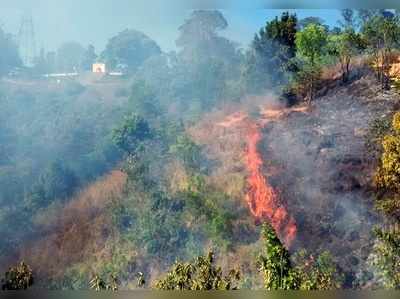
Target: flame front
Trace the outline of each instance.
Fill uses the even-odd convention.
[[[258,151],[258,145],[262,137],[260,125],[252,124],[249,128],[246,157],[246,165],[249,172],[249,175],[247,179],[249,189],[246,195],[246,200],[249,206],[251,213],[259,220],[268,220],[287,247],[291,245],[296,236],[297,229],[294,219],[289,215],[284,206],[280,203],[279,196],[273,188],[269,184],[267,179],[263,176],[261,171],[263,163],[260,153]]]
[[[247,140],[247,149],[245,155],[246,168],[249,174],[247,178],[248,190],[246,197],[246,201],[253,216],[260,221],[268,221],[273,227],[284,244],[289,248],[296,237],[297,229],[294,218],[288,213],[285,207],[280,200],[279,195],[269,183],[267,178],[262,173],[263,160],[258,150],[258,145],[262,138],[262,128],[271,121],[275,121],[293,112],[307,113],[308,107],[298,107],[271,109],[261,107],[261,113],[262,117],[256,121],[252,121],[245,112],[237,112],[227,117],[224,121],[216,124],[225,128],[231,128],[239,126],[244,127]]]

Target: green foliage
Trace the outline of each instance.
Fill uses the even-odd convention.
[[[327,34],[325,29],[323,26],[315,24],[310,24],[301,31],[296,33],[296,45],[299,52],[302,55],[314,66],[323,55],[325,54],[327,42]]]
[[[362,28],[362,33],[367,43],[367,50],[369,51],[372,62],[372,65],[376,72],[377,79],[381,84],[383,89],[390,89],[390,77],[389,73],[393,57],[392,52],[394,48],[398,47],[400,40],[400,32],[399,19],[395,17],[386,17],[382,15],[377,15],[368,19],[364,24]]]
[[[303,250],[297,253],[293,258],[294,264],[291,260],[290,254],[280,241],[272,227],[268,224],[263,224],[261,233],[264,241],[264,254],[260,256],[258,261],[259,271],[263,273],[264,279],[264,288],[268,290],[291,290],[295,289],[306,290],[330,290],[340,288],[341,284],[341,277],[338,273],[337,269],[329,253],[325,252],[318,256],[316,261],[312,256],[308,257],[307,253]]]
[[[156,102],[156,95],[152,88],[143,80],[139,80],[134,82],[131,89],[131,93],[129,98],[129,102],[130,108],[133,112],[146,119],[153,119],[160,114],[160,108]]]
[[[264,249],[265,253],[258,258],[259,271],[263,273],[264,279],[264,288],[268,290],[282,290],[299,289],[299,283],[297,275],[292,266],[289,253],[280,241],[272,227],[268,224],[263,224],[261,233],[264,241]]]
[[[161,54],[160,48],[157,43],[141,32],[134,30],[126,29],[110,39],[106,45],[106,49],[102,52],[101,57],[107,64],[108,67],[112,69],[117,67],[119,65],[126,65],[129,71],[136,71],[138,67],[140,67],[144,61],[152,56]]]
[[[293,259],[296,264],[296,271],[298,274],[298,278],[300,282],[300,290],[332,290],[341,288],[342,277],[343,276],[339,275],[336,267],[329,252],[324,252],[315,259],[313,256],[309,256],[305,250],[302,250],[296,254]]]
[[[258,93],[269,88],[276,88],[287,83],[290,72],[296,70],[295,66],[291,63],[291,59],[295,57],[296,51],[295,38],[297,30],[297,19],[296,15],[291,15],[286,12],[281,15],[280,19],[276,18],[266,24],[265,28],[262,28],[259,33],[255,35],[251,45],[251,49],[247,54],[244,72],[244,81],[249,92],[254,92]]]
[[[323,26],[315,24],[310,24],[302,31],[296,33],[296,45],[299,53],[305,60],[305,62],[296,78],[297,84],[301,85],[304,84],[308,94],[307,97],[310,102],[314,99],[315,93],[321,70],[321,58],[325,55],[327,48],[327,32]]]
[[[391,117],[385,117],[383,118],[378,118],[373,120],[369,126],[366,138],[366,148],[368,152],[373,158],[377,158],[381,156],[383,150],[382,143],[384,136],[390,134],[392,129],[391,128]]]
[[[2,280],[2,290],[25,290],[32,286],[34,282],[33,273],[29,266],[23,262],[14,267],[9,268],[9,270],[5,273],[5,277]]]
[[[392,124],[393,134],[386,135],[383,139],[382,144],[383,149],[383,153],[381,159],[381,164],[378,170],[376,176],[376,180],[379,188],[384,188],[398,192],[400,191],[400,113],[396,113],[393,118]]]
[[[370,259],[371,266],[373,266],[377,277],[380,283],[387,289],[400,289],[400,273],[399,269],[400,265],[400,235],[398,230],[394,229],[384,230],[376,228],[374,232],[377,238],[374,247],[373,253]]]
[[[95,62],[97,58],[97,54],[95,52],[95,48],[93,45],[89,45],[82,55],[82,58],[80,64],[80,68],[85,71],[91,71],[93,63]]]
[[[330,35],[328,39],[328,45],[329,53],[334,56],[338,58],[341,67],[342,75],[342,80],[344,83],[348,81],[350,73],[351,61],[354,56],[360,53],[362,41],[360,35],[356,33],[351,29],[347,29],[347,30],[340,34],[336,35]]]
[[[155,284],[155,288],[161,290],[232,290],[237,289],[237,283],[240,279],[240,272],[233,269],[229,271],[224,277],[222,268],[214,265],[215,261],[213,252],[209,252],[207,256],[200,256],[192,263],[181,263],[177,262],[167,274],[164,278],[160,280]]]
[[[201,148],[195,143],[186,135],[178,135],[176,139],[176,143],[171,145],[169,150],[170,154],[174,155],[184,163],[188,168],[197,169],[199,168],[201,160]]]
[[[32,190],[25,199],[25,205],[27,209],[33,211],[38,209],[45,208],[52,202],[59,200],[64,200],[70,197],[80,184],[75,174],[60,161],[54,161],[38,179]]]
[[[151,138],[153,135],[149,126],[146,120],[139,116],[135,114],[130,115],[125,117],[123,124],[119,128],[114,129],[112,139],[116,146],[120,149],[125,152],[129,155],[135,155],[137,150],[141,148],[144,141]]]
[[[59,47],[57,51],[57,70],[60,72],[77,72],[80,68],[83,57],[85,50],[79,43],[75,42],[66,42]]]

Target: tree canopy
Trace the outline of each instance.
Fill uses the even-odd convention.
[[[111,68],[115,68],[120,65],[123,65],[127,66],[128,70],[133,72],[142,65],[145,60],[153,56],[161,54],[161,50],[157,43],[142,32],[130,29],[126,29],[110,39],[107,44],[105,50],[102,52],[101,57],[107,64]]]

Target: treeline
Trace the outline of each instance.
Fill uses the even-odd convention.
[[[332,290],[340,288],[343,277],[333,263],[329,253],[324,253],[315,258],[302,250],[292,257],[279,240],[271,226],[264,224],[261,233],[263,244],[263,251],[255,262],[258,266],[259,271],[263,278],[263,288],[267,290]],[[216,265],[214,253],[210,251],[207,255],[198,256],[194,261],[186,263],[176,262],[166,274],[149,287],[159,290],[234,290],[240,289],[246,279],[238,269],[224,269]],[[22,262],[6,272],[2,281],[2,290],[25,290],[33,286],[35,282],[33,271],[28,265]],[[86,287],[98,291],[108,290],[113,291],[118,291],[120,284],[119,279],[114,273],[106,278],[96,275],[86,283]],[[148,287],[144,273],[140,272],[135,274],[137,288]],[[293,265],[295,259],[297,266]]]

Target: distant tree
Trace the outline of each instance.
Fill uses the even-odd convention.
[[[180,34],[176,42],[177,45],[181,50],[179,54],[185,61],[192,62],[208,58],[229,59],[236,56],[236,46],[231,41],[219,35],[219,31],[225,30],[228,26],[228,23],[220,11],[201,10],[193,11],[189,19],[185,20],[184,24],[179,27]]]
[[[237,283],[240,279],[240,271],[232,269],[224,276],[222,268],[214,265],[215,261],[213,252],[209,252],[207,256],[200,256],[192,263],[175,263],[171,270],[166,275],[164,278],[156,282],[155,288],[161,290],[200,290],[204,291],[211,290],[232,290],[238,288]]]
[[[95,47],[93,45],[89,45],[83,54],[81,62],[80,68],[85,71],[90,71],[92,68],[93,63],[96,61],[97,57],[97,55],[95,51]]]
[[[308,92],[308,96],[310,103],[314,98],[314,94],[316,86],[316,83],[319,78],[320,69],[320,58],[324,55],[326,51],[327,39],[327,34],[325,28],[319,25],[313,24],[309,24],[303,31],[297,32],[296,37],[296,45],[299,53],[304,57],[306,61],[306,65],[303,69],[303,71],[308,77],[309,85]]]
[[[32,271],[28,265],[22,262],[14,267],[9,268],[9,270],[5,273],[5,277],[2,280],[2,289],[10,291],[15,290],[25,290],[32,286],[34,282],[34,279]]]
[[[358,25],[363,31],[363,28],[367,22],[369,22],[373,17],[378,16],[379,16],[380,12],[380,10],[378,9],[358,9],[356,10],[357,14]]]
[[[85,52],[85,49],[79,43],[75,42],[66,42],[59,47],[57,51],[57,67],[59,71],[66,72],[72,72],[79,71],[81,64],[82,59]]]
[[[201,109],[210,109],[215,103],[215,101],[223,98],[229,80],[236,80],[240,75],[240,68],[241,56],[237,48],[237,44],[220,35],[220,32],[226,29],[228,24],[221,12],[212,10],[195,10],[185,22],[179,28],[179,34],[176,44],[179,49],[177,56],[177,63],[173,71],[177,74],[172,83],[178,90],[174,92],[182,99],[182,105],[189,106],[188,109],[192,108],[188,103],[187,98],[200,101]]]
[[[282,46],[287,47],[288,51],[288,59],[293,58],[296,53],[296,49],[295,40],[297,31],[296,27],[298,23],[297,18],[295,14],[290,14],[287,12],[283,12],[279,20],[278,17],[271,21],[266,23],[264,34],[260,32],[260,36],[262,40],[268,39],[277,42]]]
[[[342,9],[341,11],[342,19],[344,20],[339,21],[339,23],[343,29],[348,31],[350,30],[354,30],[357,28],[357,24],[356,20],[355,11],[352,9]]]
[[[400,27],[397,18],[388,18],[381,15],[370,17],[365,23],[362,29],[362,33],[367,43],[367,49],[371,56],[373,66],[376,71],[377,79],[381,84],[383,89],[390,89],[390,77],[389,73],[393,58],[393,51],[400,43]]]
[[[135,155],[138,149],[142,148],[142,142],[152,137],[153,135],[149,126],[148,122],[141,117],[136,114],[131,114],[125,118],[123,123],[119,128],[114,129],[112,138],[116,146],[125,152],[129,155]]]
[[[356,33],[353,29],[349,28],[340,34],[334,35],[330,35],[328,39],[328,44],[329,54],[337,57],[339,61],[341,69],[342,75],[342,80],[344,83],[348,81],[351,69],[351,63],[354,56],[361,52],[361,43],[362,43],[360,35]]]
[[[295,37],[297,30],[297,16],[284,12],[279,19],[278,17],[267,23],[253,39],[250,50],[247,54],[244,75],[247,87],[250,91],[259,92],[267,88],[275,88],[287,83],[290,72],[298,70],[291,61],[295,57],[296,53]]]
[[[141,32],[134,30],[126,29],[110,39],[106,45],[106,49],[102,52],[101,57],[111,69],[115,68],[119,65],[126,65],[129,71],[133,72],[137,70],[137,68],[141,66],[145,60],[153,56],[161,54],[161,50],[157,43]]]
[[[25,200],[26,207],[32,211],[38,209],[47,207],[48,205],[57,200],[64,200],[72,196],[72,195],[76,190],[79,185],[79,181],[74,172],[64,165],[61,161],[57,160],[50,165],[43,173],[32,188],[32,191],[27,196]]]
[[[48,51],[46,55],[46,63],[48,70],[49,73],[55,72],[57,69],[57,53],[54,51]]]
[[[146,119],[150,120],[156,118],[160,113],[160,108],[157,102],[157,95],[155,91],[143,80],[136,80],[133,84],[131,89],[131,93],[129,99],[130,109],[135,113]]]
[[[318,17],[311,16],[302,19],[298,21],[298,27],[299,31],[300,31],[304,29],[308,26],[312,24],[324,27],[324,28],[327,32],[329,29],[329,28],[326,24],[325,26],[325,22],[322,18]]]
[[[8,72],[14,68],[23,65],[19,55],[18,48],[11,35],[4,32],[2,28],[0,28],[0,76],[6,75]]]

